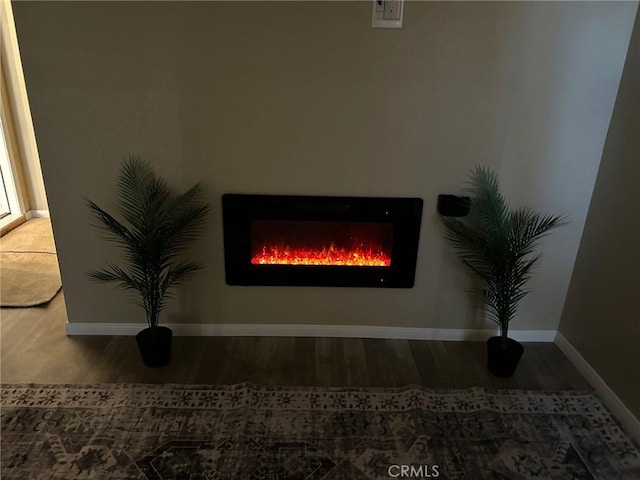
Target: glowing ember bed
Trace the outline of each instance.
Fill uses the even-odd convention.
[[[223,198],[223,212],[226,280],[229,285],[287,285],[310,286],[413,287],[414,279],[423,200],[412,198],[274,196],[270,195],[248,195],[226,194]]]
[[[305,265],[328,266],[368,266],[389,267],[391,263],[393,228],[392,223],[350,222],[251,220],[252,265]]]

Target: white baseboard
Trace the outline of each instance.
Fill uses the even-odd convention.
[[[176,336],[256,336],[368,338],[461,341],[484,341],[498,332],[494,330],[449,329],[341,325],[255,324],[167,324]],[[146,324],[120,323],[67,323],[66,329],[67,335],[134,335],[147,326]],[[555,330],[509,330],[510,337],[523,342],[554,342]]]
[[[25,215],[28,221],[29,220],[33,218],[49,218],[50,216],[49,211],[47,210],[30,210],[25,213]]]
[[[636,443],[640,444],[640,422],[612,390],[602,378],[572,344],[558,331],[554,342],[558,347],[586,379],[600,396],[603,402],[617,419],[629,435],[634,439]],[[629,375],[633,376],[632,371]]]

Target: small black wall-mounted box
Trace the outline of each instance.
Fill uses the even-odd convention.
[[[443,216],[458,217],[466,216],[469,212],[471,200],[470,197],[463,197],[452,195],[441,194],[438,195],[437,210],[439,214]]]

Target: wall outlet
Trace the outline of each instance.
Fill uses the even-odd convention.
[[[384,20],[400,20],[401,6],[401,0],[386,0],[382,2],[384,6],[383,16]]]
[[[377,28],[401,28],[402,24],[404,5],[404,0],[373,0],[372,11],[372,27]]]

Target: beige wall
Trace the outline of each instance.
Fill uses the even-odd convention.
[[[638,381],[640,364],[640,202],[637,197],[640,190],[640,53],[640,21],[637,19],[594,191],[559,330],[572,344],[616,393],[635,415],[640,419],[640,385]]]
[[[60,260],[70,322],[139,322],[144,319],[137,307],[125,303],[121,292],[85,281],[81,272],[114,254],[89,226],[81,198],[85,194],[102,204],[114,206],[113,187],[121,156],[133,151],[153,161],[158,171],[182,188],[202,179],[214,206],[207,233],[192,251],[209,265],[184,291],[164,320],[215,323],[288,323],[380,325],[449,328],[484,328],[468,306],[466,292],[469,279],[444,243],[435,213],[437,193],[456,193],[473,163],[488,163],[500,173],[507,196],[516,203],[569,214],[573,222],[544,241],[545,258],[513,329],[555,329],[558,325],[628,46],[636,3],[411,2],[405,6],[404,29],[371,29],[370,2],[234,2],[18,2],[14,8]],[[220,197],[224,192],[420,196],[425,202],[415,289],[368,289],[229,287],[224,284]]]

